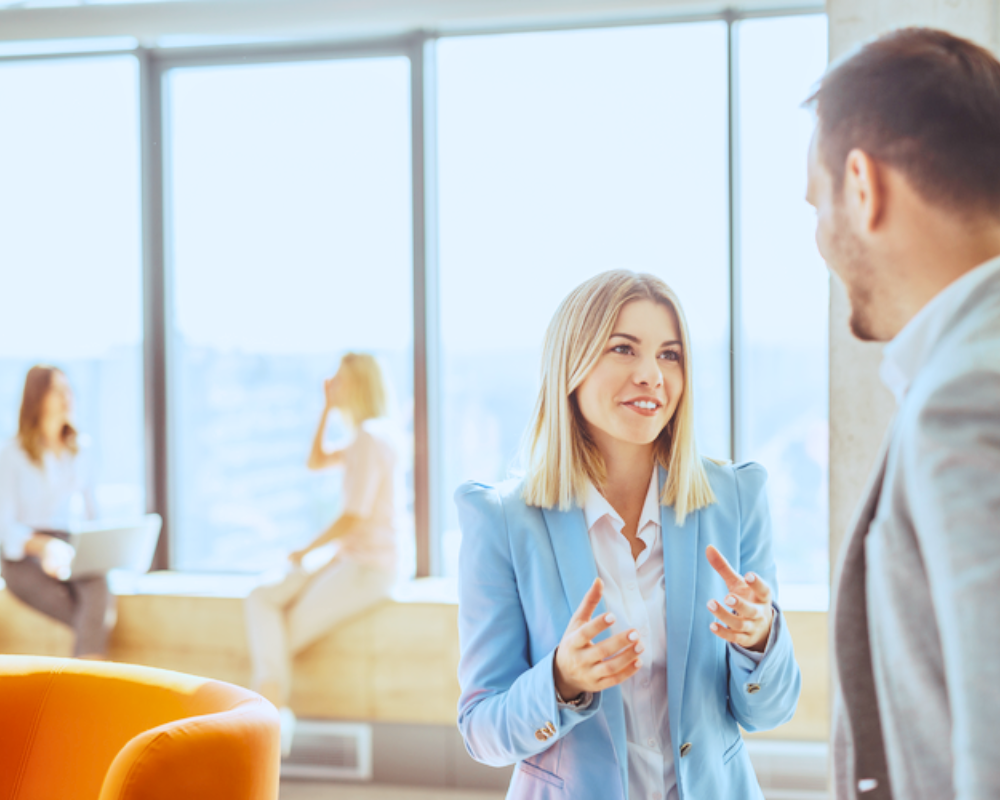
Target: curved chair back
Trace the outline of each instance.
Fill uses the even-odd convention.
[[[231,684],[153,668],[78,660],[22,656],[0,656],[0,800],[42,800],[80,798],[95,800],[276,800],[280,765],[279,724],[276,709],[257,694]]]

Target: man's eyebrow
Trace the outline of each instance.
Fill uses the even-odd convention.
[[[610,338],[619,337],[626,339],[637,344],[641,344],[641,340],[633,335],[624,333],[612,333]],[[676,345],[682,345],[682,341],[677,340],[664,341],[660,346],[664,347]]]

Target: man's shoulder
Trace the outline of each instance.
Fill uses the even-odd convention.
[[[924,405],[933,397],[951,393],[968,394],[968,389],[981,381],[990,384],[1000,379],[1000,272],[997,278],[988,282],[961,309],[957,322],[938,344],[912,385],[904,406]]]

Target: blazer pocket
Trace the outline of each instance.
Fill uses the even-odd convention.
[[[518,769],[526,775],[539,779],[552,785],[560,789],[564,789],[564,780],[557,775],[541,768],[527,761],[522,761],[519,765]]]
[[[740,752],[744,745],[744,741],[741,736],[738,736],[735,742],[727,748],[723,755],[723,765],[727,764],[736,755]]]

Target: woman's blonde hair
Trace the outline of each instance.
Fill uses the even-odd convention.
[[[658,277],[615,269],[598,275],[576,288],[560,305],[546,331],[542,361],[541,387],[526,441],[526,474],[522,496],[529,505],[566,510],[575,502],[583,504],[589,480],[600,490],[606,481],[606,466],[581,414],[575,393],[600,358],[623,306],[637,300],[650,300],[668,308],[676,318],[681,335],[684,388],[673,417],[654,443],[655,462],[667,470],[667,479],[659,502],[674,507],[677,523],[682,525],[687,515],[716,501],[696,446],[694,430],[694,408],[690,340],[687,324],[677,295]]]
[[[339,370],[345,381],[340,408],[354,426],[359,426],[366,420],[385,416],[387,412],[387,391],[382,371],[376,358],[367,353],[348,352],[341,358]]]
[[[37,365],[30,368],[26,376],[19,417],[17,440],[28,457],[29,461],[38,467],[42,466],[45,447],[42,428],[42,417],[45,398],[51,390],[55,375],[65,377],[64,373],[56,367],[45,365]],[[74,455],[78,452],[77,430],[67,422],[60,433],[63,446]]]

